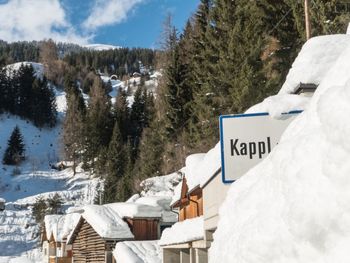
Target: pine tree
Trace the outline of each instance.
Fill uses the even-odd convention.
[[[127,93],[123,90],[120,88],[117,95],[115,104],[114,105],[114,112],[115,120],[118,124],[124,142],[126,142],[128,136],[130,132],[130,126],[129,122],[130,116],[130,110],[128,104],[127,97]]]
[[[48,213],[51,214],[58,214],[62,212],[60,211],[63,203],[63,201],[61,197],[58,193],[55,193],[52,197],[47,200],[48,204],[48,209],[49,209]]]
[[[73,161],[73,169],[74,175],[76,172],[76,166],[79,161],[84,148],[83,147],[84,142],[83,137],[84,119],[86,110],[84,101],[78,89],[70,88],[70,94],[67,94],[67,109],[64,121],[63,128],[63,135],[64,149],[65,155],[67,159]]]
[[[85,138],[84,145],[85,149],[84,154],[84,160],[86,165],[90,162],[93,168],[95,158],[98,157],[100,148],[107,147],[110,141],[112,131],[113,127],[113,120],[111,110],[111,105],[110,100],[103,88],[102,82],[99,77],[95,76],[94,83],[90,93],[90,98],[89,105],[87,111],[85,125],[84,129],[85,131]]]
[[[30,110],[31,114],[30,119],[33,120],[34,124],[39,127],[47,126],[49,127],[53,127],[56,125],[57,119],[56,100],[54,92],[52,88],[48,83],[45,77],[42,79],[35,79],[32,85],[32,98],[33,96],[32,102],[30,106]]]
[[[161,126],[158,120],[154,120],[149,128],[145,128],[140,145],[140,155],[137,161],[137,165],[136,166],[138,170],[136,174],[137,174],[137,178],[139,183],[143,180],[148,178],[154,176],[160,175],[162,168],[164,148],[165,142],[163,137],[161,134]]]
[[[134,151],[134,156],[136,156],[140,138],[144,127],[145,119],[145,103],[143,93],[143,87],[139,87],[136,91],[134,95],[134,101],[131,108],[130,117],[130,123],[131,125],[130,134]]]
[[[123,144],[122,136],[117,121],[114,127],[112,138],[108,148],[107,160],[105,166],[106,178],[103,196],[104,203],[107,203],[117,201],[120,189],[118,188],[118,184],[120,184],[124,176],[125,171],[126,159],[126,155]]]
[[[43,197],[37,197],[33,206],[32,213],[35,220],[38,224],[42,223],[46,214],[47,209],[48,207],[46,201]]]
[[[21,161],[25,159],[25,146],[23,141],[23,137],[18,126],[15,126],[15,127],[8,141],[8,145],[3,158],[3,164],[10,165],[18,165]]]

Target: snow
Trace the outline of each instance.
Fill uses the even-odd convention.
[[[180,222],[175,223],[173,226],[164,230],[161,238],[159,244],[163,246],[184,243],[192,241],[200,240],[204,239],[204,231],[203,216],[197,217],[192,219],[188,219]],[[227,261],[219,261],[222,262],[229,262]]]
[[[97,178],[90,179],[90,174],[85,172],[78,167],[78,173],[74,176],[71,168],[60,171],[54,170],[49,166],[58,162],[61,158],[61,127],[66,105],[64,92],[54,89],[59,113],[58,123],[56,127],[51,129],[43,128],[39,129],[29,122],[9,114],[0,114],[0,159],[2,159],[7,143],[7,141],[14,127],[18,125],[23,136],[26,150],[26,160],[18,166],[19,174],[14,176],[13,173],[15,167],[4,165],[0,162],[0,189],[1,197],[6,199],[6,209],[0,213],[0,262],[40,262],[42,258],[42,252],[37,248],[40,237],[39,235],[40,231],[39,227],[32,216],[32,205],[36,202],[37,198],[41,197],[45,199],[50,198],[55,194],[59,194],[64,204],[61,210],[79,210],[69,208],[75,206],[82,206],[93,203],[101,184],[101,180]],[[68,231],[69,219],[66,224],[62,221],[62,227]],[[19,63],[12,66],[12,68],[19,68]],[[40,63],[37,68],[41,68]]]
[[[117,262],[128,263],[162,263],[161,256],[161,250],[159,244],[158,246],[158,241],[126,241],[117,243],[114,251],[113,252],[114,257]]]
[[[141,193],[141,196],[173,196],[175,187],[182,181],[182,176],[181,172],[175,172],[173,173],[168,175],[152,177],[145,180],[141,182],[140,187],[143,189]]]
[[[62,242],[64,238],[66,238],[69,236],[79,220],[81,215],[78,213],[69,213],[71,214],[57,215],[46,215],[44,219],[46,234],[47,238],[50,239],[51,235],[52,233],[54,238],[56,242]],[[57,235],[58,232],[58,237]]]
[[[40,63],[24,61],[23,62],[19,62],[12,64],[10,64],[5,67],[9,76],[12,76],[13,72],[14,71],[18,71],[22,65],[25,66],[29,66],[30,64],[33,68],[35,73],[35,77],[42,79],[44,75],[44,68],[42,64]]]
[[[317,62],[323,61],[327,68],[304,72],[305,78],[317,73],[320,76],[314,76],[320,84],[307,109],[294,120],[283,135],[279,144],[266,159],[230,186],[227,197],[220,210],[220,219],[209,254],[210,262],[235,262],[239,263],[250,262],[301,262],[344,263],[349,261],[348,250],[350,243],[350,196],[349,192],[350,154],[350,123],[346,121],[350,113],[350,59],[350,48],[346,45],[349,36],[327,36],[309,41],[304,47],[293,66],[299,63],[302,59],[307,58],[317,67]],[[327,43],[322,51],[308,48],[318,42]],[[291,80],[289,77],[282,89],[287,90]],[[292,67],[290,75],[297,71]]]
[[[187,183],[189,190],[190,191],[200,185],[200,180],[201,176],[195,173],[198,166],[198,164],[202,162],[204,157],[205,157],[205,154],[201,153],[197,153],[199,154],[194,154],[190,155],[186,158],[185,165],[186,163],[185,170],[185,175]]]
[[[34,262],[26,257],[14,257],[16,258],[10,257],[0,257],[0,263],[32,263]]]
[[[309,40],[303,47],[297,58],[294,62],[291,69],[288,74],[286,80],[279,93],[280,94],[293,93],[296,89],[299,83],[307,83],[320,84],[328,71],[336,62],[343,52],[350,44],[350,35],[331,35],[325,36],[315,37]]]
[[[110,50],[119,49],[122,47],[118,46],[103,44],[90,44],[82,46],[90,50],[97,51],[103,51]]]
[[[0,202],[5,203],[7,201],[3,198],[0,198]]]
[[[109,208],[115,212],[122,218],[161,218],[162,216],[162,207],[158,206],[155,206],[145,205],[141,203],[127,203],[123,202],[125,203],[116,203],[106,204],[105,206]]]
[[[247,113],[251,113],[268,112],[272,118],[277,118],[281,116],[281,113],[287,113],[291,111],[301,111],[307,108],[311,98],[303,96],[292,94],[281,94],[273,96],[267,98],[262,102],[252,107],[245,112]]]
[[[65,114],[66,110],[67,110],[67,106],[66,93],[63,91],[56,89],[54,89],[56,100],[56,108],[58,113],[61,114]]]
[[[126,222],[124,222],[120,215],[113,209],[108,205],[89,205],[84,207],[84,211],[82,216],[93,228],[102,238],[109,239],[130,239],[134,238],[134,237],[129,228]]]
[[[154,207],[159,207],[161,208],[161,212],[162,222],[177,222],[178,218],[178,217],[177,213],[172,212],[170,205],[172,198],[171,196],[146,196],[148,197],[143,197],[139,198],[134,201],[135,203],[140,204],[146,205]]]

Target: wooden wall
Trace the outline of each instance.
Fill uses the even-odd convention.
[[[74,241],[72,245],[73,257],[73,263],[92,263],[105,262],[105,250],[106,246],[105,242],[84,219],[81,219],[77,234]]]
[[[157,219],[148,219],[138,218],[136,219],[126,218],[126,222],[128,223],[129,227],[135,238],[135,240],[157,240],[159,237],[159,230],[158,226],[159,224],[159,220]]]
[[[57,263],[70,263],[72,262],[72,258],[68,257],[58,257],[57,259]],[[56,263],[56,259],[57,258],[54,257],[50,258],[49,263]]]
[[[186,195],[186,197],[181,199],[180,202],[179,221],[185,221],[183,220],[194,218],[203,215],[203,202],[202,189],[198,188],[189,195],[189,199]]]

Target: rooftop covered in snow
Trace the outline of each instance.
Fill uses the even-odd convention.
[[[161,250],[158,241],[125,241],[123,242],[118,242],[113,253],[114,257],[117,262],[128,263],[162,263],[161,256]]]
[[[74,235],[73,232],[78,231],[78,227],[84,218],[88,224],[92,227],[101,238],[106,239],[118,239],[116,240],[130,239],[134,238],[127,224],[116,211],[105,205],[89,205],[84,207],[83,208],[84,212],[82,214],[78,224],[76,224],[75,228],[71,235],[70,235],[68,239],[68,243],[71,243]]]
[[[80,215],[79,213],[70,213],[72,214],[56,215],[46,215],[44,219],[45,228],[46,234],[47,239],[50,239],[51,234],[56,242],[61,242],[70,235],[78,221],[79,221]]]
[[[191,219],[189,219],[179,222],[175,223],[172,227],[165,229],[159,242],[159,245],[164,246],[179,244],[200,240],[204,239],[204,235],[203,216]]]

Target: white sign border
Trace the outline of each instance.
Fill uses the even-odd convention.
[[[224,137],[223,130],[223,126],[222,128],[223,123],[223,119],[232,118],[252,117],[267,116],[270,114],[267,112],[262,112],[260,113],[254,113],[242,114],[222,115],[219,118],[220,141],[221,151],[220,149],[221,155],[221,164],[222,182],[225,184],[231,184],[236,181],[234,180],[226,180],[225,173],[225,169],[224,152],[224,148],[223,135]],[[295,111],[291,111],[287,113],[282,113],[282,115],[294,115],[302,113],[304,111],[297,110]]]

